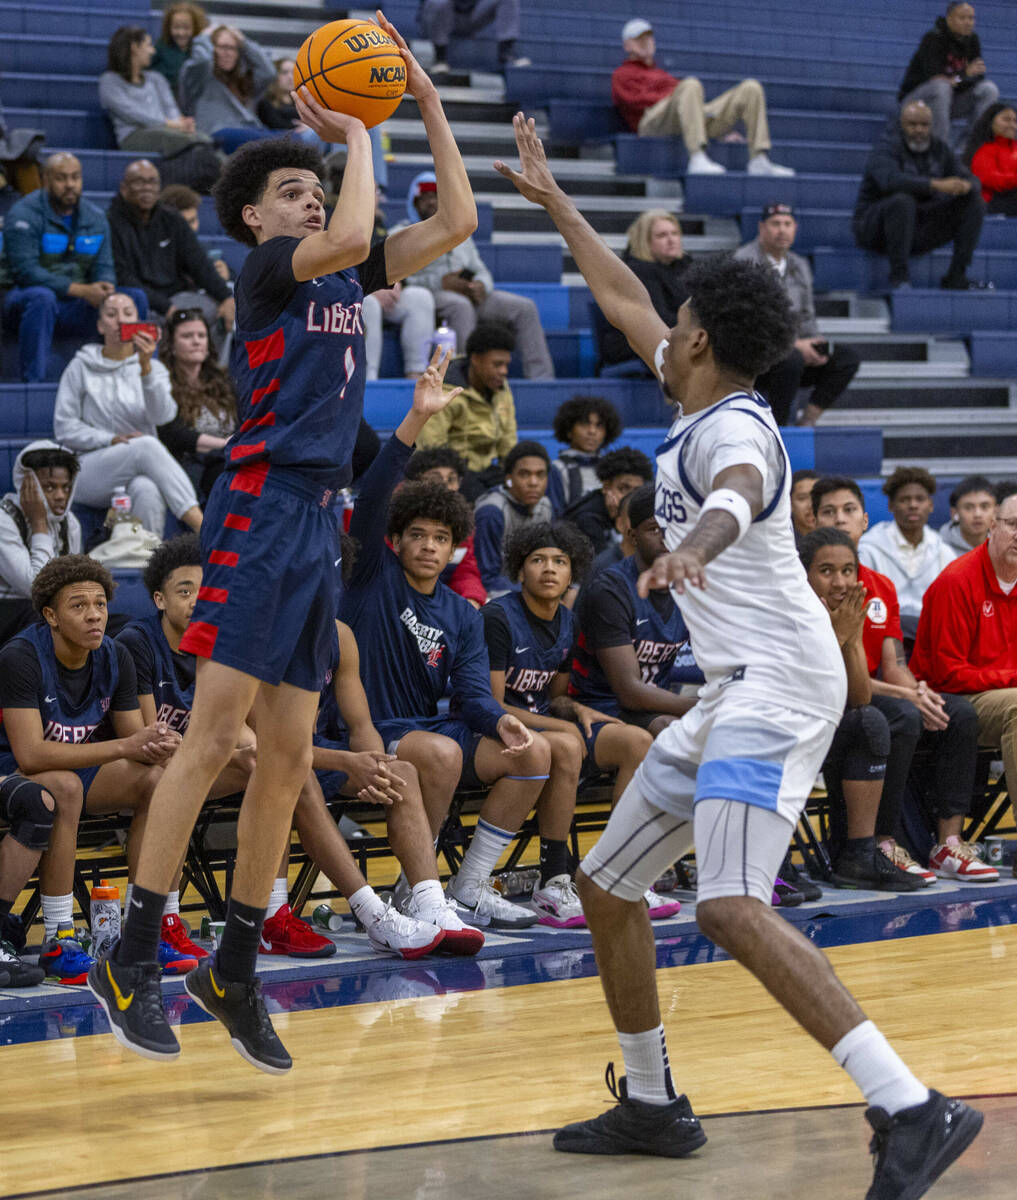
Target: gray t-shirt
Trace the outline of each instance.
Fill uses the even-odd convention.
[[[116,140],[119,146],[135,129],[151,127],[164,127],[167,121],[178,119],[181,115],[166,77],[155,71],[144,72],[140,84],[132,84],[114,71],[105,71],[99,77],[99,99],[102,107],[113,121]]]

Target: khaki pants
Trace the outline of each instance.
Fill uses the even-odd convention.
[[[1017,687],[989,691],[968,696],[978,715],[980,745],[993,748],[1000,747],[1012,806],[1017,789]]]
[[[729,132],[740,119],[745,125],[750,157],[769,150],[771,145],[768,125],[765,94],[761,84],[755,79],[747,79],[708,102],[704,102],[702,83],[693,76],[681,80],[669,95],[645,111],[639,123],[638,132],[641,136],[682,135],[689,155],[703,149],[709,138],[718,138]]]

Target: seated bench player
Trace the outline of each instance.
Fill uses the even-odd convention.
[[[563,928],[586,924],[568,863],[568,841],[580,778],[602,771],[616,771],[612,801],[618,800],[653,741],[648,732],[576,701],[567,695],[569,666],[575,649],[576,617],[562,602],[569,588],[583,579],[592,557],[588,539],[567,522],[527,525],[512,533],[505,548],[505,574],[521,586],[482,609],[489,656],[492,695],[529,728],[539,730],[551,746],[550,776],[536,803],[540,833],[540,882],[530,900],[542,923]],[[680,907],[650,891],[646,894],[652,917],[672,915]]]
[[[465,459],[448,445],[421,448],[412,455],[406,467],[405,480],[436,483],[458,492],[467,469]],[[449,564],[440,579],[454,592],[464,597],[477,609],[487,602],[487,593],[482,581],[475,551],[474,536],[472,531],[464,542],[455,548]]]
[[[180,739],[166,724],[144,722],[138,705],[134,667],[127,650],[105,636],[108,604],[115,586],[108,569],[85,555],[66,555],[47,562],[33,581],[32,600],[41,622],[21,632],[0,650],[0,776],[17,773],[42,786],[54,798],[53,824],[39,872],[45,938],[39,962],[48,975],[65,984],[82,984],[92,961],[75,938],[72,894],[78,822],[83,805],[89,813],[114,813],[133,806],[143,811],[165,763]],[[159,949],[164,967],[174,960],[168,947]],[[137,852],[136,838],[128,844],[129,855]]]
[[[528,524],[549,522],[552,516],[551,502],[546,496],[550,459],[543,446],[533,441],[521,440],[504,457],[505,481],[481,495],[474,506],[476,556],[483,583],[490,599],[496,598],[513,590],[513,581],[505,576],[503,569],[505,540],[517,529]]]
[[[417,384],[412,407],[363,478],[349,533],[360,543],[352,577],[340,604],[340,618],[353,629],[361,655],[361,672],[372,717],[388,751],[415,765],[430,752],[431,735],[441,734],[457,743],[463,754],[461,786],[491,786],[466,855],[447,892],[470,925],[523,929],[538,920],[534,911],[504,900],[489,882],[490,874],[532,807],[549,775],[550,749],[543,736],[531,732],[492,698],[481,618],[467,602],[440,583],[440,575],[473,525],[466,498],[437,484],[404,484],[393,496],[419,431],[432,413],[444,407],[458,393],[454,389],[438,395]],[[451,688],[450,715],[439,715],[439,703]],[[434,833],[445,815],[429,812]]]
[[[702,676],[688,656],[689,633],[668,588],[656,590],[644,599],[637,594],[637,579],[664,550],[664,540],[654,512],[654,488],[646,483],[631,495],[627,509],[636,553],[614,566],[602,571],[584,587],[577,602],[578,636],[569,685],[569,695],[579,702],[648,730],[653,737],[695,705],[695,697],[679,695],[669,687],[679,682],[702,682]],[[674,668],[680,653],[683,660],[676,675]]]

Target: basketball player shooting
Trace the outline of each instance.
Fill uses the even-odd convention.
[[[809,587],[794,547],[789,498],[789,462],[769,407],[753,389],[754,379],[787,353],[794,335],[789,306],[771,271],[725,257],[698,264],[683,277],[690,294],[671,330],[659,319],[642,284],[602,241],[555,182],[532,122],[518,113],[513,124],[522,169],[494,165],[525,197],[545,209],[565,239],[600,308],[654,372],[677,407],[677,418],[657,456],[656,511],[668,549],[639,580],[640,592],[669,585],[679,601],[706,684],[694,709],[659,735],[615,808],[602,836],[583,861],[576,880],[594,943],[599,972],[622,1050],[626,1075],[612,1090],[620,1103],[593,1119],[559,1129],[553,1145],[565,1152],[682,1157],[706,1142],[699,1121],[672,1081],[655,983],[655,948],[643,894],[669,865],[695,845],[698,871],[697,920],[702,931],[756,976],[775,998],[849,1073],[867,1100],[876,1164],[867,1200],[916,1200],[978,1134],[983,1115],[920,1084],[837,978],[824,954],[770,907],[773,881],[846,703],[846,676],[828,615]]]
[[[247,714],[253,711],[258,734],[257,763],[239,816],[236,868],[221,945],[185,981],[192,998],[226,1025],[235,1049],[255,1067],[280,1074],[293,1065],[269,1020],[254,973],[260,933],[275,871],[288,838],[296,798],[311,768],[312,733],[338,606],[340,543],[335,505],[338,491],[349,481],[351,456],[363,408],[365,357],[361,308],[364,295],[402,280],[464,240],[476,228],[477,214],[468,178],[434,86],[393,26],[378,12],[379,25],[394,39],[406,64],[407,92],[416,98],[433,154],[439,203],[435,215],[370,247],[376,193],[368,133],[360,120],[319,106],[304,88],[295,97],[299,118],[326,142],[347,144],[346,168],[335,211],[326,226],[321,162],[315,150],[288,138],[253,141],[231,156],[214,191],[219,217],[227,233],[252,247],[236,284],[237,317],[231,365],[241,423],[225,449],[227,468],[210,494],[202,537],[203,583],[181,650],[199,656],[191,724],[154,795],[123,937],[92,969],[88,980],[121,1044],[151,1059],[173,1058],[180,1048],[162,1009],[156,952],[164,900],[204,798],[234,749]],[[446,365],[434,360],[420,384],[440,388]]]

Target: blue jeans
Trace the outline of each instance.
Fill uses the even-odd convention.
[[[97,309],[82,298],[60,298],[50,287],[32,286],[24,288],[16,287],[8,292],[4,300],[3,313],[5,324],[18,329],[21,372],[24,382],[43,382],[46,378],[47,360],[54,335],[90,337],[96,338]],[[147,319],[149,309],[147,297],[141,289],[121,288],[117,290],[131,297],[137,306],[139,320]]]

